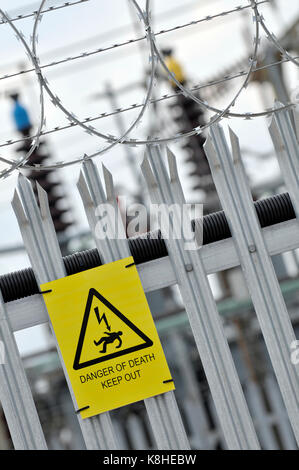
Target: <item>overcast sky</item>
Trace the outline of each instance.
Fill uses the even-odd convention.
[[[117,95],[117,107],[142,102],[145,89],[133,85],[143,80],[148,61],[147,43],[143,41],[134,45],[130,45],[44,70],[51,87],[60,98],[65,106],[81,118],[96,115],[112,109],[108,99],[92,99],[95,94],[103,92],[108,82],[116,89],[132,82],[132,88],[130,92]],[[38,50],[42,64],[73,55],[117,43],[143,34],[142,23],[132,26],[137,17],[127,0],[90,0],[85,3],[45,14],[39,27],[39,39]],[[158,36],[158,45],[174,47],[187,75],[193,83],[203,83],[219,76],[226,75],[236,62],[247,57],[253,47],[252,40],[247,40],[253,33],[252,15],[248,9],[241,13],[234,13],[222,18],[192,26],[179,31]],[[168,28],[239,6],[248,4],[246,0],[154,0],[153,13],[155,31]],[[0,82],[0,142],[17,137],[11,118],[11,102],[4,96],[11,91],[22,90],[22,100],[27,106],[33,122],[37,124],[39,115],[39,99],[36,76],[32,73]],[[103,140],[87,135],[80,127],[54,134],[47,138],[54,159],[58,161],[72,159],[103,147]],[[0,181],[0,248],[16,243],[21,243],[21,238],[10,203],[16,180],[15,174],[4,181]],[[0,39],[1,49],[0,76],[32,66],[22,48],[8,25],[0,25]],[[242,147],[264,152],[272,148],[265,119],[250,120],[232,119],[229,124],[239,136]],[[126,160],[124,146],[117,146],[101,159],[112,173],[123,194],[130,194],[136,187]],[[299,8],[297,0],[277,0],[278,10],[276,14],[268,4],[259,7],[271,29],[277,36],[298,16]],[[87,229],[87,223],[75,185],[78,177],[79,169],[78,165],[59,170],[59,177],[64,181],[76,226],[73,230]],[[263,98],[259,86],[252,83],[240,98],[234,110],[242,112],[261,111],[265,104],[272,105],[273,94],[270,88],[263,91]],[[274,175],[278,170],[274,160],[260,161],[246,157],[246,164],[251,178],[255,181]],[[12,16],[34,10],[39,4],[21,0],[0,0],[1,8],[10,12]],[[29,264],[25,254],[0,256],[0,273],[16,270]],[[188,201],[193,202],[198,197],[191,190],[191,181],[186,178],[186,168],[183,164],[183,154],[178,143],[170,146],[178,156],[180,172]],[[47,129],[67,123],[63,113],[56,109],[45,96],[47,123]],[[120,135],[113,118],[98,120],[94,125],[99,131]],[[224,108],[242,82],[237,81],[222,97],[212,99],[212,104]],[[177,132],[167,106],[162,104],[161,115],[167,124],[164,135]],[[150,109],[144,120],[131,137],[143,138],[147,135],[149,122],[153,115]],[[298,72],[293,64],[286,68],[290,90],[298,86]],[[32,18],[15,22],[28,39],[32,32],[33,22]],[[31,351],[26,335],[19,333],[18,337],[23,351]],[[136,115],[136,111],[121,115],[127,127]],[[1,156],[14,156],[13,147],[0,149]],[[32,341],[32,332],[30,344],[38,348],[42,346],[42,338],[37,332],[36,341]],[[167,84],[158,84],[156,94],[163,94],[169,91]],[[140,147],[133,149],[136,160],[141,160],[144,149]],[[47,6],[61,4],[58,0],[47,1]]]

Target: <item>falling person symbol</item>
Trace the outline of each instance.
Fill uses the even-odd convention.
[[[99,341],[95,341],[94,339],[94,343],[97,347],[98,346],[103,343],[103,347],[102,350],[98,351],[101,353],[106,353],[107,347],[108,344],[112,344],[114,341],[118,340],[119,344],[116,347],[116,349],[120,348],[122,345],[122,340],[120,336],[123,334],[122,331],[117,331],[119,332],[105,332],[104,334],[108,336],[103,336]]]
[[[94,340],[94,344],[97,346],[103,343],[103,347],[101,351],[98,352],[102,353],[106,353],[108,344],[112,344],[114,341],[118,340],[119,344],[116,346],[116,350],[120,348],[122,344],[122,339],[119,337],[123,334],[122,331],[115,332],[111,332],[111,327],[108,322],[105,314],[104,312],[102,316],[100,316],[99,312],[98,307],[95,307],[94,309],[97,320],[99,324],[99,326],[103,320],[106,325],[106,329],[107,327],[108,332],[104,332],[105,336],[101,337],[99,341]]]

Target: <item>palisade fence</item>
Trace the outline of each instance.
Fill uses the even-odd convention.
[[[272,255],[294,250],[299,247],[299,189],[298,114],[293,110],[293,121],[288,110],[282,110],[273,115],[270,131],[283,177],[296,217],[290,220],[261,228],[244,169],[237,136],[230,130],[230,147],[220,124],[214,124],[210,127],[205,147],[215,185],[231,232],[231,238],[204,245],[199,249],[191,252],[184,249],[185,239],[164,238],[168,255],[137,265],[143,288],[147,292],[177,284],[182,298],[194,340],[208,381],[219,430],[224,439],[226,448],[238,450],[258,449],[262,446],[257,436],[257,419],[250,414],[207,275],[233,267],[241,266],[284,403],[288,421],[281,415],[281,425],[290,428],[299,444],[299,365],[291,361],[292,345],[296,339],[290,319],[271,260]],[[46,449],[47,445],[14,337],[14,331],[49,322],[42,295],[35,294],[5,303],[1,297],[0,338],[5,347],[5,363],[0,366],[0,398],[15,449]],[[25,246],[38,284],[57,279],[67,275],[50,215],[46,193],[38,186],[38,205],[31,184],[24,176],[20,175],[12,203],[20,228]],[[95,208],[100,204],[109,203],[118,211],[112,176],[103,166],[104,185],[93,162],[88,160],[82,163],[78,187],[101,263],[108,263],[130,255],[130,241],[126,239],[98,239],[94,233],[98,218]],[[149,192],[152,203],[184,204],[185,200],[178,174],[175,156],[168,149],[158,145],[147,145],[144,159],[141,167]],[[155,449],[190,449],[189,436],[184,427],[174,392],[169,392],[143,401],[155,442]],[[87,449],[121,449],[121,427],[108,412],[83,420],[78,414],[78,420]],[[191,425],[204,433],[206,428],[199,395],[193,400],[193,406],[198,406],[197,421]],[[184,353],[180,335],[174,336],[173,343],[182,361]],[[138,433],[138,420],[131,416],[130,427]],[[185,370],[187,381],[193,379],[190,367]],[[74,406],[74,414],[77,407],[69,381],[68,383]],[[68,377],[60,354],[60,359],[67,381]],[[195,224],[195,232],[202,229],[201,224]],[[200,442],[205,443],[207,437],[203,434]],[[173,224],[179,223],[174,213]],[[269,385],[273,394],[276,385]],[[160,226],[162,236],[166,227]]]

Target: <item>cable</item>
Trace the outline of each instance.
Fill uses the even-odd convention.
[[[102,48],[97,49],[89,51],[85,51],[78,54],[49,63],[42,65],[40,65],[40,69],[43,69],[59,65],[80,59],[85,58],[104,52],[124,46],[138,42],[142,40],[146,39],[146,35],[137,38],[131,39]],[[154,34],[157,36],[198,24],[199,23],[212,20],[216,18],[225,16],[228,14],[237,12],[241,11],[245,9],[251,8],[250,5],[236,7],[235,9],[225,11],[211,16],[207,16],[198,20],[194,20],[184,24],[180,25],[167,29],[162,30]],[[31,68],[9,74],[6,74],[0,77],[0,80],[3,80],[25,74],[35,71],[35,69]],[[258,4],[268,3],[270,0],[261,0]]]
[[[111,144],[97,152],[95,155],[100,155],[106,152],[125,139],[125,138],[138,123],[141,119],[149,102],[151,95],[154,81],[156,62],[154,59],[152,63],[151,73],[143,106],[137,117],[122,136],[113,141],[109,136],[104,136],[108,141],[112,142]],[[36,16],[33,29],[32,42],[33,62],[37,70],[38,77],[41,84],[41,102],[43,105],[43,87],[47,91],[54,105],[58,105],[60,101],[59,98],[54,95],[47,84],[38,65],[39,61],[36,53],[37,31],[37,26],[39,22],[42,9],[46,0],[42,0],[41,4]],[[6,177],[15,169],[21,166],[24,166],[24,164],[34,150],[31,149],[30,154],[26,154],[23,158],[18,161],[13,163],[9,169],[5,169],[0,173],[0,177]],[[146,34],[151,34],[151,28],[144,13],[136,2],[136,9],[140,18],[144,23]],[[59,105],[60,109],[65,113],[71,122],[76,119],[73,113],[69,113],[60,103]],[[151,41],[149,41],[150,53],[150,58],[154,56],[153,45]],[[8,17],[6,17],[12,28],[17,30],[11,22]],[[38,140],[42,129],[40,126],[38,130]],[[7,162],[7,159],[0,158],[0,160]],[[85,155],[82,160],[82,161],[89,157]],[[91,133],[91,128],[86,129]],[[32,57],[31,50],[30,52],[30,57]],[[41,123],[45,123],[43,119]],[[21,36],[24,42],[23,36]]]
[[[37,25],[41,18],[41,14],[45,1],[43,0],[38,11],[35,16],[35,20],[32,39],[33,59],[32,61],[41,84],[41,88],[46,90],[50,97],[54,105],[58,107],[67,117],[71,124],[78,125],[90,134],[104,139],[111,144],[90,155],[85,155],[67,162],[57,162],[56,165],[51,165],[51,168],[67,166],[75,164],[102,154],[106,152],[119,143],[130,145],[143,145],[146,143],[156,144],[160,142],[166,143],[176,141],[183,138],[202,133],[206,129],[213,124],[217,122],[225,116],[242,117],[248,119],[262,115],[269,114],[273,111],[271,110],[261,113],[231,113],[230,108],[235,105],[237,99],[241,93],[247,86],[252,72],[256,63],[258,47],[260,38],[260,32],[259,25],[263,23],[265,29],[262,16],[259,14],[258,7],[259,3],[266,3],[268,0],[257,2],[250,0],[250,5],[237,7],[236,9],[185,24],[171,29],[172,30],[185,27],[201,21],[207,21],[213,18],[224,15],[247,8],[252,8],[256,25],[255,30],[254,49],[249,68],[245,76],[245,81],[235,95],[233,99],[226,108],[222,110],[211,106],[205,101],[200,100],[198,97],[184,87],[169,71],[156,45],[156,34],[152,33],[150,22],[150,2],[146,1],[146,11],[142,12],[139,6],[135,0],[131,0],[138,13],[139,17],[143,21],[151,53],[150,57],[151,63],[151,77],[147,92],[146,99],[141,108],[141,112],[123,136],[119,137],[104,134],[99,132],[93,127],[80,120],[63,106],[60,99],[52,93],[47,81],[43,76],[41,70],[43,66],[39,66],[39,60],[36,54]],[[201,106],[215,113],[209,123],[201,127],[199,126],[188,132],[176,134],[175,136],[163,138],[156,137],[145,140],[141,140],[133,139],[125,140],[125,138],[140,121],[141,117],[144,113],[146,108],[151,101],[151,94],[155,69],[158,60],[172,81],[173,80],[180,89],[183,94],[199,104]],[[5,170],[0,173],[0,177],[5,177],[15,169],[19,167],[31,167],[31,165],[25,165],[28,155],[17,162],[0,157],[0,159],[6,163],[11,164],[10,168]],[[47,167],[35,166],[35,170],[41,170]],[[13,27],[9,18],[2,15],[6,20]],[[38,130],[38,139],[41,133],[41,127]],[[122,43],[111,47],[118,47],[126,43]],[[41,90],[41,101],[43,101],[43,95]],[[94,51],[82,55],[96,53]],[[66,59],[74,61],[74,57]],[[290,60],[294,61],[294,58],[286,57]],[[160,34],[167,32],[164,29]],[[23,36],[19,31],[18,35]],[[145,37],[136,39],[140,40]],[[103,51],[101,49],[96,52]]]
[[[61,5],[49,7],[41,12],[42,14],[54,11],[79,4],[86,2],[90,0],[76,0],[71,2],[67,2]],[[26,14],[20,14],[13,18],[10,18],[10,21],[13,22],[23,19],[24,19],[36,16],[37,12],[37,10]],[[3,19],[2,18],[2,22],[0,19],[0,26],[1,24],[5,24],[8,22]]]
[[[70,44],[46,51],[45,54],[50,54],[54,56],[61,52],[63,50],[72,48],[76,48],[84,43],[91,43],[93,44],[99,41],[106,40],[109,36],[115,37],[115,35],[124,33],[131,29],[131,23],[123,26],[115,28],[110,29],[100,34],[95,35],[79,41],[76,41]],[[161,19],[165,17],[165,18],[169,19],[170,17],[175,16],[182,11],[184,13],[189,9],[196,7],[198,7],[197,0],[194,0],[191,2],[178,7],[169,9],[162,12],[157,16],[155,14],[155,19],[157,18]],[[0,69],[4,68],[5,69],[11,67],[11,63],[7,64],[0,64]],[[220,0],[215,0],[213,1],[217,2]]]
[[[39,60],[36,52],[37,34],[37,26],[40,21],[42,9],[46,0],[42,0],[41,4],[36,16],[33,29],[32,42],[32,47],[33,55],[35,60],[34,63],[38,70],[37,72],[42,84],[42,89],[45,89],[54,105],[60,108],[63,113],[67,116],[68,120],[76,122],[90,134],[96,134],[111,143],[106,147],[96,152],[92,155],[84,155],[79,161],[83,161],[102,154],[113,148],[117,144],[124,141],[125,138],[140,121],[149,103],[154,83],[155,70],[157,61],[156,60],[151,37],[152,33],[149,21],[150,15],[148,9],[144,13],[135,0],[132,0],[140,19],[144,24],[145,31],[149,41],[151,69],[150,78],[144,103],[142,108],[137,117],[121,137],[115,139],[110,136],[97,132],[92,126],[86,126],[79,121],[74,114],[70,112],[62,105],[60,100],[57,96],[53,94],[42,74],[39,64]],[[11,168],[3,170],[0,174],[0,177],[6,177],[15,169],[23,165],[28,158],[26,155],[22,159],[12,164]],[[59,162],[59,166],[68,166],[78,162],[76,161],[69,162]],[[14,29],[15,29],[14,25],[8,20]],[[1,160],[7,162],[6,158]],[[40,168],[40,166],[36,166],[35,168]],[[147,3],[147,9],[148,7],[149,3]]]
[[[40,118],[36,137],[32,141],[30,148],[26,154],[19,162],[13,161],[10,164],[10,168],[3,170],[0,174],[0,178],[5,178],[12,172],[28,160],[39,144],[39,138],[44,122],[44,107],[43,90],[43,86],[41,78],[39,72],[38,66],[36,61],[32,54],[31,50],[25,40],[24,36],[14,25],[10,20],[9,16],[0,8],[0,13],[13,30],[15,33],[17,38],[23,45],[29,58],[31,60],[36,72],[37,78],[39,83],[40,93]],[[1,157],[0,158],[1,161],[7,162],[8,160]]]
[[[241,93],[247,86],[254,66],[257,62],[257,56],[260,39],[260,31],[258,17],[258,12],[256,6],[251,3],[251,7],[255,13],[256,17],[256,24],[254,40],[253,42],[254,48],[252,56],[249,60],[250,65],[244,82],[237,92],[232,100],[225,109],[221,110],[210,106],[207,102],[200,99],[184,86],[183,86],[181,82],[176,79],[175,74],[171,73],[160,53],[156,45],[155,36],[154,34],[152,38],[154,44],[155,52],[161,65],[169,77],[183,93],[183,95],[194,101],[200,106],[215,112],[215,115],[211,118],[209,123],[203,126],[199,126],[191,131],[178,134],[179,138],[186,137],[190,137],[196,134],[200,134],[210,126],[220,121],[224,115],[230,116],[229,109],[235,105],[237,99]],[[171,138],[165,138],[161,139],[157,138],[152,140],[148,139],[148,143],[167,143],[177,140],[176,136]]]
[[[273,33],[270,32],[266,26],[262,16],[261,17],[261,22],[260,20],[261,25],[265,32],[267,36],[267,39],[271,41],[274,45],[276,49],[277,49],[281,52],[282,56],[287,58],[294,64],[298,67],[299,66],[299,62],[298,61],[297,62],[295,57],[291,56],[286,50],[279,42]]]
[[[83,123],[92,122],[109,117],[144,106],[142,103],[136,103],[126,107],[116,109],[110,112],[104,112],[96,116],[91,116],[82,120]],[[291,103],[278,108],[271,108],[266,111],[255,113],[247,113],[243,114],[237,113],[230,113],[230,117],[244,117],[250,119],[256,117],[268,116],[270,114],[274,114],[284,109],[295,106]],[[223,78],[208,82],[202,85],[198,84],[194,85],[191,89],[193,91],[197,91],[211,86],[220,84],[246,75],[246,72],[241,71],[236,74],[231,75]],[[44,136],[72,128],[78,125],[74,122],[63,126],[57,126],[51,129],[41,132],[39,136]],[[150,100],[150,104],[161,102],[178,96],[184,93],[180,90],[173,93],[165,94],[163,96]],[[265,65],[254,68],[252,72],[263,70],[284,63],[289,62],[289,58],[287,58]],[[23,142],[30,140],[36,136],[35,134],[34,136],[12,140],[9,140],[3,143],[0,143],[0,148]],[[24,168],[32,168],[32,165],[24,165]],[[43,167],[45,169],[51,169],[51,166]],[[136,146],[135,140],[131,145]],[[132,88],[130,84],[129,86],[130,90]],[[299,59],[299,56],[295,57]]]
[[[216,108],[211,108],[207,103],[202,101],[184,87],[176,79],[170,72],[162,58],[155,42],[155,34],[152,32],[150,24],[150,2],[146,1],[146,12],[143,13],[135,0],[131,0],[144,24],[147,37],[150,44],[151,52],[150,60],[151,64],[151,81],[152,81],[156,64],[156,58],[160,62],[162,66],[167,72],[169,76],[177,85],[181,89],[183,93],[200,105],[208,109],[213,109],[216,113],[209,123],[204,126],[196,128],[194,130],[171,137],[162,139],[156,138],[145,141],[138,141],[139,144],[150,143],[155,144],[159,142],[165,143],[178,140],[178,138],[187,137],[201,133],[210,126],[222,119],[223,116],[229,112],[230,107],[234,105],[236,100],[244,88],[246,88],[253,68],[256,61],[259,42],[259,21],[256,22],[253,57],[250,60],[250,65],[243,84],[235,95],[233,99],[223,111]],[[88,126],[80,120],[63,106],[60,99],[52,93],[48,83],[44,78],[41,70],[39,67],[39,75],[44,88],[49,95],[53,104],[59,108],[67,117],[70,121],[76,123],[90,134],[103,138],[109,142],[113,142],[109,146],[90,155],[85,155],[81,158],[65,162],[58,162],[56,166],[64,167],[75,164],[102,154],[118,143],[131,144],[131,142],[124,140],[124,135],[120,138],[110,135],[106,135],[97,131],[94,127]],[[41,4],[35,20],[32,41],[34,55],[37,59],[36,48],[36,37],[37,25],[40,19],[40,13],[45,1],[43,0]],[[126,135],[131,131],[140,120],[141,116],[144,112],[150,100],[150,92],[140,114],[126,133]],[[258,18],[258,13],[255,6],[251,6],[256,14],[256,18]],[[35,169],[43,168],[40,166]]]
[[[256,23],[256,27],[254,45],[255,45],[249,68],[245,80],[243,84],[235,95],[233,99],[226,108],[222,110],[209,106],[207,102],[202,101],[184,87],[170,72],[161,56],[155,43],[155,34],[152,32],[148,34],[148,38],[155,53],[151,57],[153,71],[154,59],[157,57],[159,61],[170,77],[182,91],[186,95],[200,105],[210,110],[215,111],[215,116],[211,119],[209,123],[201,127],[199,126],[191,131],[179,134],[175,136],[161,139],[157,138],[149,139],[146,141],[137,140],[134,142],[139,144],[150,143],[155,144],[159,142],[167,143],[168,142],[175,141],[179,138],[186,137],[200,133],[207,128],[221,119],[225,115],[229,116],[229,109],[234,105],[242,90],[247,87],[253,67],[256,62],[259,40],[259,14],[255,6],[250,5],[249,7],[253,9],[255,13]],[[54,104],[56,104],[67,117],[75,122],[81,127],[91,134],[105,139],[111,142],[117,142],[120,140],[117,137],[109,135],[109,136],[99,132],[94,128],[87,125],[75,117],[62,105],[60,99],[54,96],[49,87],[48,83],[44,83],[44,87],[48,93],[49,93]],[[66,166],[70,164],[78,163],[87,158],[91,158],[104,152],[100,151],[69,162],[63,162],[58,164],[61,166]],[[148,25],[150,25],[150,12],[146,12]],[[138,9],[138,5],[135,0],[131,0],[133,5]],[[121,139],[123,144],[129,144],[132,142]],[[244,113],[242,117],[247,117],[248,112],[246,116]],[[149,8],[149,2],[147,2],[147,8]],[[43,81],[42,72],[41,77]]]
[[[53,104],[59,108],[67,117],[71,121],[76,123],[90,134],[103,138],[112,144],[104,149],[89,155],[85,155],[81,158],[67,162],[59,162],[59,167],[67,166],[84,161],[86,159],[92,158],[105,152],[117,143],[121,142],[125,144],[131,144],[131,142],[111,135],[108,136],[99,132],[94,128],[83,123],[72,113],[67,110],[62,104],[60,99],[52,93],[48,83],[44,78],[40,68],[39,73],[45,89],[49,95]],[[259,23],[256,22],[255,44],[253,57],[250,61],[250,66],[248,70],[244,84],[236,94],[232,101],[225,110],[216,110],[217,114],[208,124],[200,129],[200,132],[216,122],[218,122],[234,103],[241,92],[247,85],[257,54],[259,39]],[[165,64],[155,44],[155,36],[150,27],[150,11],[145,12],[146,17],[141,18],[144,22],[147,36],[150,43],[151,51],[150,61],[151,63],[151,79],[153,76],[153,72],[156,65],[156,57],[165,69],[170,73]],[[38,13],[36,17],[32,39],[34,56],[36,57],[36,34],[37,26],[40,16],[40,12],[45,0],[43,0]],[[204,107],[208,105],[197,98],[187,90],[174,78],[173,79],[182,90],[186,94]],[[177,140],[178,135],[170,138],[147,140],[147,143],[167,142]],[[185,137],[199,133],[198,128],[196,130],[180,135]],[[135,0],[131,0],[133,5],[141,15],[139,6]],[[131,129],[141,120],[137,118],[130,129]],[[144,105],[142,111],[144,112],[149,100]],[[146,2],[147,10],[150,3]],[[144,145],[145,141],[138,141]]]
[[[254,202],[254,205],[261,227],[266,227],[297,218],[288,193],[284,193]],[[19,271],[0,276],[0,289],[5,303],[39,293],[39,287],[35,278],[32,268],[27,268]],[[161,234],[160,229],[156,231],[147,233],[135,238],[128,239],[129,249],[136,265],[161,258],[168,255],[166,246]],[[203,233],[203,245],[205,245],[226,239],[232,237],[224,211],[220,211],[204,216],[202,221]],[[67,276],[90,269],[101,265],[102,263],[97,249],[91,249],[63,257],[63,261],[66,269]],[[201,225],[196,219],[191,222],[193,228]]]

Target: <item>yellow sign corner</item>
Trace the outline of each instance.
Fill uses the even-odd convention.
[[[169,391],[175,388],[149,307],[132,256],[124,259],[41,285],[41,291],[47,291],[43,296],[75,396],[82,419]]]

